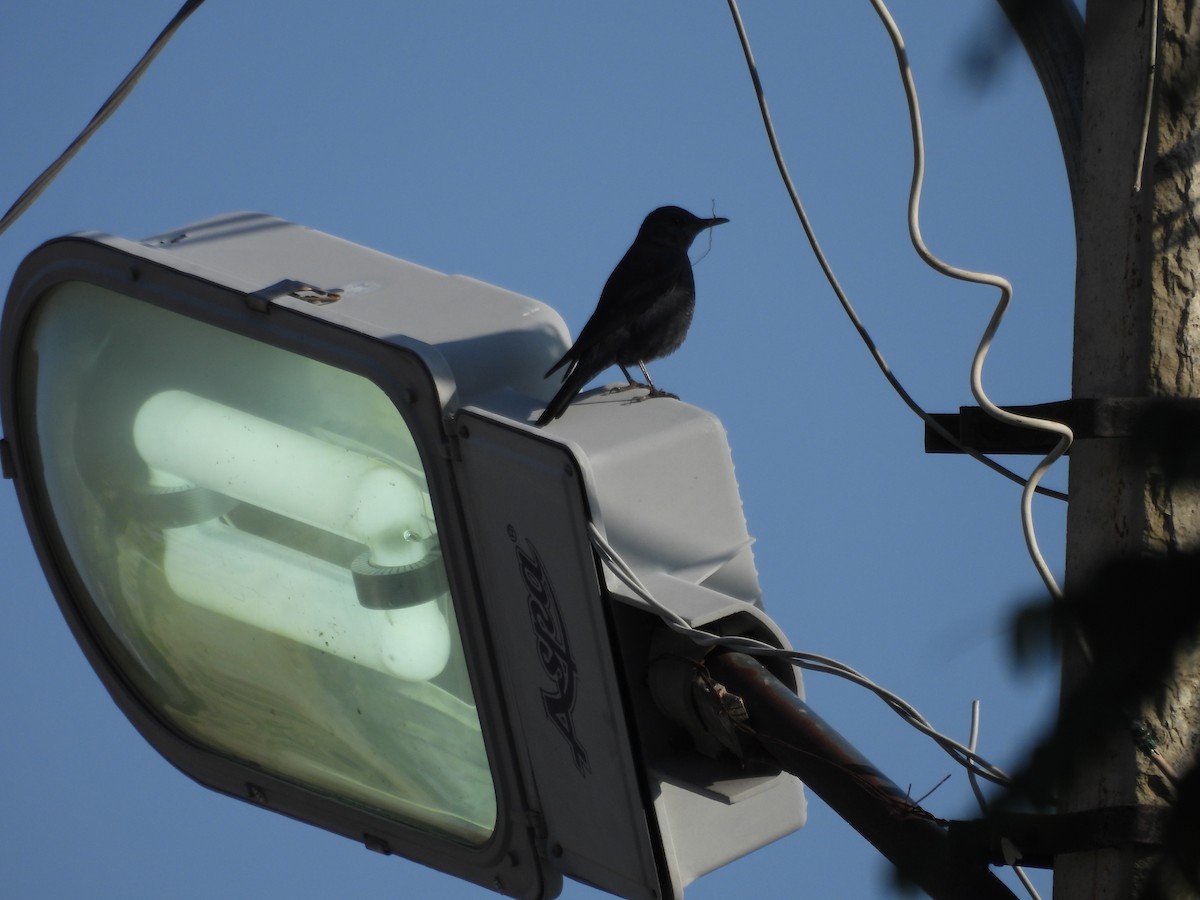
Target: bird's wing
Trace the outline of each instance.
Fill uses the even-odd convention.
[[[568,363],[572,364],[564,373],[563,377],[564,381],[574,366],[576,360],[578,343],[569,348],[557,362],[546,371],[543,377],[546,378]]]
[[[662,252],[655,248],[645,249],[635,247],[630,250],[613,271],[605,285],[595,311],[580,336],[581,340],[590,327],[599,332],[606,332],[643,312],[659,298],[668,293],[682,280],[690,276],[690,264],[686,255],[675,252]]]
[[[567,380],[581,366],[586,370],[595,369],[588,378],[614,361],[605,358],[618,350],[625,342],[631,329],[635,329],[639,317],[683,283],[690,287],[691,269],[687,254],[676,249],[634,243],[613,270],[605,284],[595,309],[572,346],[547,372],[546,377],[566,365],[563,380]]]

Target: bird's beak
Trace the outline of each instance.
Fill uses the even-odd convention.
[[[709,228],[729,222],[729,218],[719,217],[705,219],[703,223],[705,228]]]

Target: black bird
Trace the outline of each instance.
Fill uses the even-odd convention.
[[[562,386],[537,420],[539,427],[559,417],[582,388],[599,373],[615,363],[620,367],[631,387],[638,386],[625,367],[637,364],[645,377],[651,396],[665,396],[652,383],[644,363],[671,354],[682,344],[692,320],[695,303],[695,287],[688,251],[698,233],[729,220],[723,217],[702,219],[679,207],[669,206],[653,210],[644,220],[635,239],[606,282],[595,310],[571,348],[546,372],[546,377],[565,365]]]

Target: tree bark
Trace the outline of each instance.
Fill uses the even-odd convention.
[[[1200,95],[1197,91],[1200,9],[1190,0],[1089,0],[1087,7],[1079,185],[1076,199],[1078,256],[1072,393],[1076,397],[1200,397]],[[1169,482],[1135,455],[1128,439],[1080,439],[1071,453],[1067,548],[1067,588],[1084,584],[1105,560],[1200,549],[1200,506],[1194,486]],[[1093,763],[1079,766],[1060,790],[1060,812],[1127,804],[1162,804],[1170,793],[1157,769],[1141,756],[1127,734],[1111,740]],[[1156,854],[1127,847],[1063,855],[1055,860],[1055,900],[1136,898],[1156,863]],[[1196,685],[1200,679],[1200,656],[1181,659],[1160,701],[1140,711],[1157,738],[1161,753],[1178,769],[1187,769],[1196,752],[1199,732]],[[1068,692],[1089,663],[1079,645],[1069,639],[1064,650],[1063,690]],[[1139,620],[1136,598],[1129,597],[1128,628],[1154,628],[1156,623]],[[1148,96],[1152,97],[1144,158],[1140,152]],[[1156,8],[1158,52],[1155,75],[1151,71]],[[1152,77],[1156,79],[1152,96],[1146,91]]]

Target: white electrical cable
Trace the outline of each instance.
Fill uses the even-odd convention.
[[[828,261],[815,234],[784,159],[769,111],[746,30],[736,0],[727,0],[755,91],[762,120],[780,176],[815,257],[838,301],[883,375],[899,397],[929,428],[954,447],[1017,484],[1026,485],[1025,479],[973,448],[966,446],[920,406],[907,391],[891,369],[863,323]],[[1066,494],[1043,486],[1035,486],[1036,492],[1064,501],[1068,499]]]
[[[913,727],[933,739],[949,755],[969,771],[998,784],[1008,784],[1012,781],[1008,775],[979,755],[974,750],[937,731],[919,711],[901,697],[883,688],[852,668],[832,658],[800,651],[782,649],[748,637],[718,635],[693,628],[675,612],[658,602],[633,571],[608,543],[595,525],[589,522],[588,527],[591,542],[607,568],[640,599],[647,603],[671,630],[688,637],[700,646],[718,646],[760,656],[767,655],[786,659],[807,670],[835,675],[868,689],[885,701],[892,709]]]
[[[980,702],[977,698],[972,703],[971,721],[968,744],[968,749],[975,750],[977,743],[979,724]],[[986,814],[987,810],[986,800],[978,783],[978,779],[973,771],[968,771],[968,780],[982,813]]]
[[[980,713],[980,701],[977,699],[972,702],[971,721],[968,746],[973,752],[976,747],[979,733]],[[1039,893],[1021,866],[1017,865],[1015,860],[1008,863],[1032,900],[1041,900]],[[982,814],[986,817],[988,810],[987,803],[973,770],[968,770],[968,778]],[[1013,847],[1012,852],[1017,853]]]
[[[1150,17],[1149,54],[1147,78],[1143,109],[1143,119],[1137,156],[1137,166],[1133,188],[1134,195],[1141,191],[1153,108],[1153,99],[1156,82],[1158,47],[1159,0],[1152,0],[1148,13]]]
[[[973,357],[970,372],[971,392],[979,406],[990,416],[1006,424],[1043,431],[1059,436],[1056,446],[1036,467],[1025,483],[1021,499],[1021,522],[1028,553],[1049,592],[1056,598],[1061,598],[1062,592],[1038,546],[1032,512],[1032,498],[1044,473],[1067,452],[1073,440],[1073,431],[1063,423],[1019,414],[1000,408],[987,396],[982,383],[983,364],[1013,294],[1011,283],[1001,276],[964,269],[946,263],[933,254],[926,245],[920,231],[919,210],[924,173],[924,147],[921,120],[915,85],[901,33],[883,0],[871,0],[872,5],[884,25],[893,44],[909,109],[914,161],[908,208],[908,224],[911,241],[918,255],[932,268],[945,276],[999,289],[1000,298]]]

